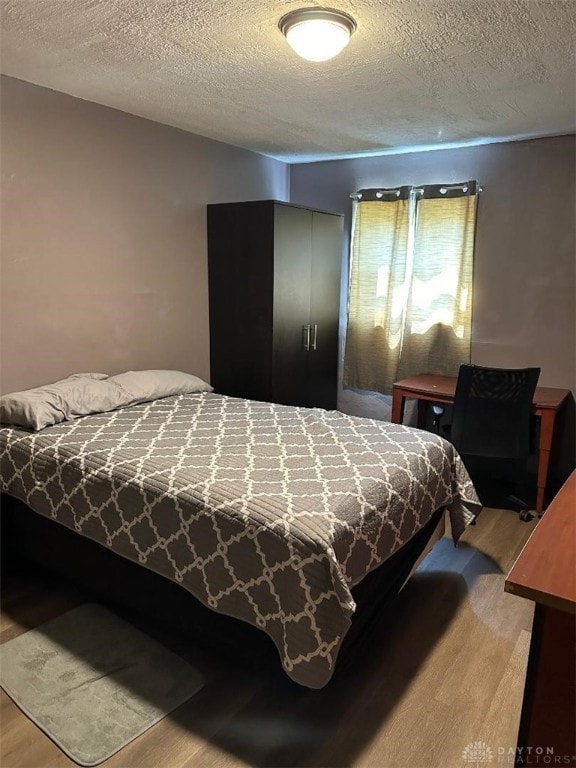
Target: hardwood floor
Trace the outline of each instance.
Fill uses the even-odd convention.
[[[203,690],[102,765],[106,768],[235,768],[242,766],[290,767],[445,768],[470,766],[461,755],[469,743],[483,741],[492,749],[494,765],[512,765],[506,753],[515,746],[532,619],[532,603],[503,592],[503,579],[536,523],[523,524],[512,511],[485,509],[474,527],[468,529],[457,549],[447,537],[438,543],[400,594],[393,615],[385,614],[359,648],[357,657],[340,671],[325,689],[313,692],[291,683],[277,664],[246,669],[199,652],[177,637],[161,635],[164,642],[200,668],[207,680]],[[3,585],[3,609],[0,621],[0,642],[6,641],[84,601],[83,595],[69,584],[29,568],[8,578]],[[0,763],[3,768],[57,768],[74,765],[2,692],[0,702]]]

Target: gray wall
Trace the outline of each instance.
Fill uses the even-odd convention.
[[[180,368],[209,379],[209,349],[205,203],[235,200],[275,198],[346,213],[349,227],[351,211],[350,193],[362,187],[459,181],[475,177],[485,186],[479,204],[475,266],[472,359],[476,363],[514,366],[537,365],[542,368],[541,384],[576,389],[575,352],[575,137],[560,137],[462,149],[296,165],[290,168],[281,162],[9,78],[2,78],[2,91],[1,392],[37,385],[80,370],[100,370],[111,373],[132,368]],[[389,405],[378,396],[341,393],[340,406],[348,412],[389,417]],[[341,292],[345,309],[346,285]],[[347,241],[344,248],[346,274]]]
[[[209,378],[209,337],[205,215],[207,202],[272,198],[287,200],[289,193],[289,167],[281,162],[10,78],[2,78],[2,111],[1,368],[1,392],[6,392],[50,382],[76,371],[102,371],[110,374],[133,368],[176,368]]]
[[[575,266],[575,145],[573,135],[529,141],[495,144],[470,148],[295,165],[291,170],[291,200],[346,213],[349,228],[352,207],[348,194],[364,187],[451,182],[477,179],[485,188],[479,200],[475,256],[472,361],[478,364],[516,367],[541,366],[540,385],[576,389]],[[341,392],[340,406],[351,412],[387,415],[386,405],[380,398]],[[343,311],[345,307],[345,293],[343,289]]]

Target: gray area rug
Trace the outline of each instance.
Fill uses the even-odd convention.
[[[81,765],[93,766],[107,759],[197,692],[203,686],[203,678],[191,665],[142,632],[99,605],[89,602],[0,646],[0,685],[15,702],[68,756]]]

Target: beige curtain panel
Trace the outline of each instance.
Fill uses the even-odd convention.
[[[344,363],[344,386],[390,394],[395,381],[420,373],[457,374],[460,364],[470,362],[473,256],[477,195],[477,186],[474,181],[456,185],[432,185],[420,188],[403,187],[397,190],[362,190],[355,205],[352,241],[347,330]]]

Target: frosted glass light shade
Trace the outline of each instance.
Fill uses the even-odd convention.
[[[325,61],[334,57],[344,49],[356,27],[354,19],[346,14],[332,9],[322,9],[310,8],[292,12],[282,17],[279,23],[280,29],[295,52],[303,58],[310,61]]]

